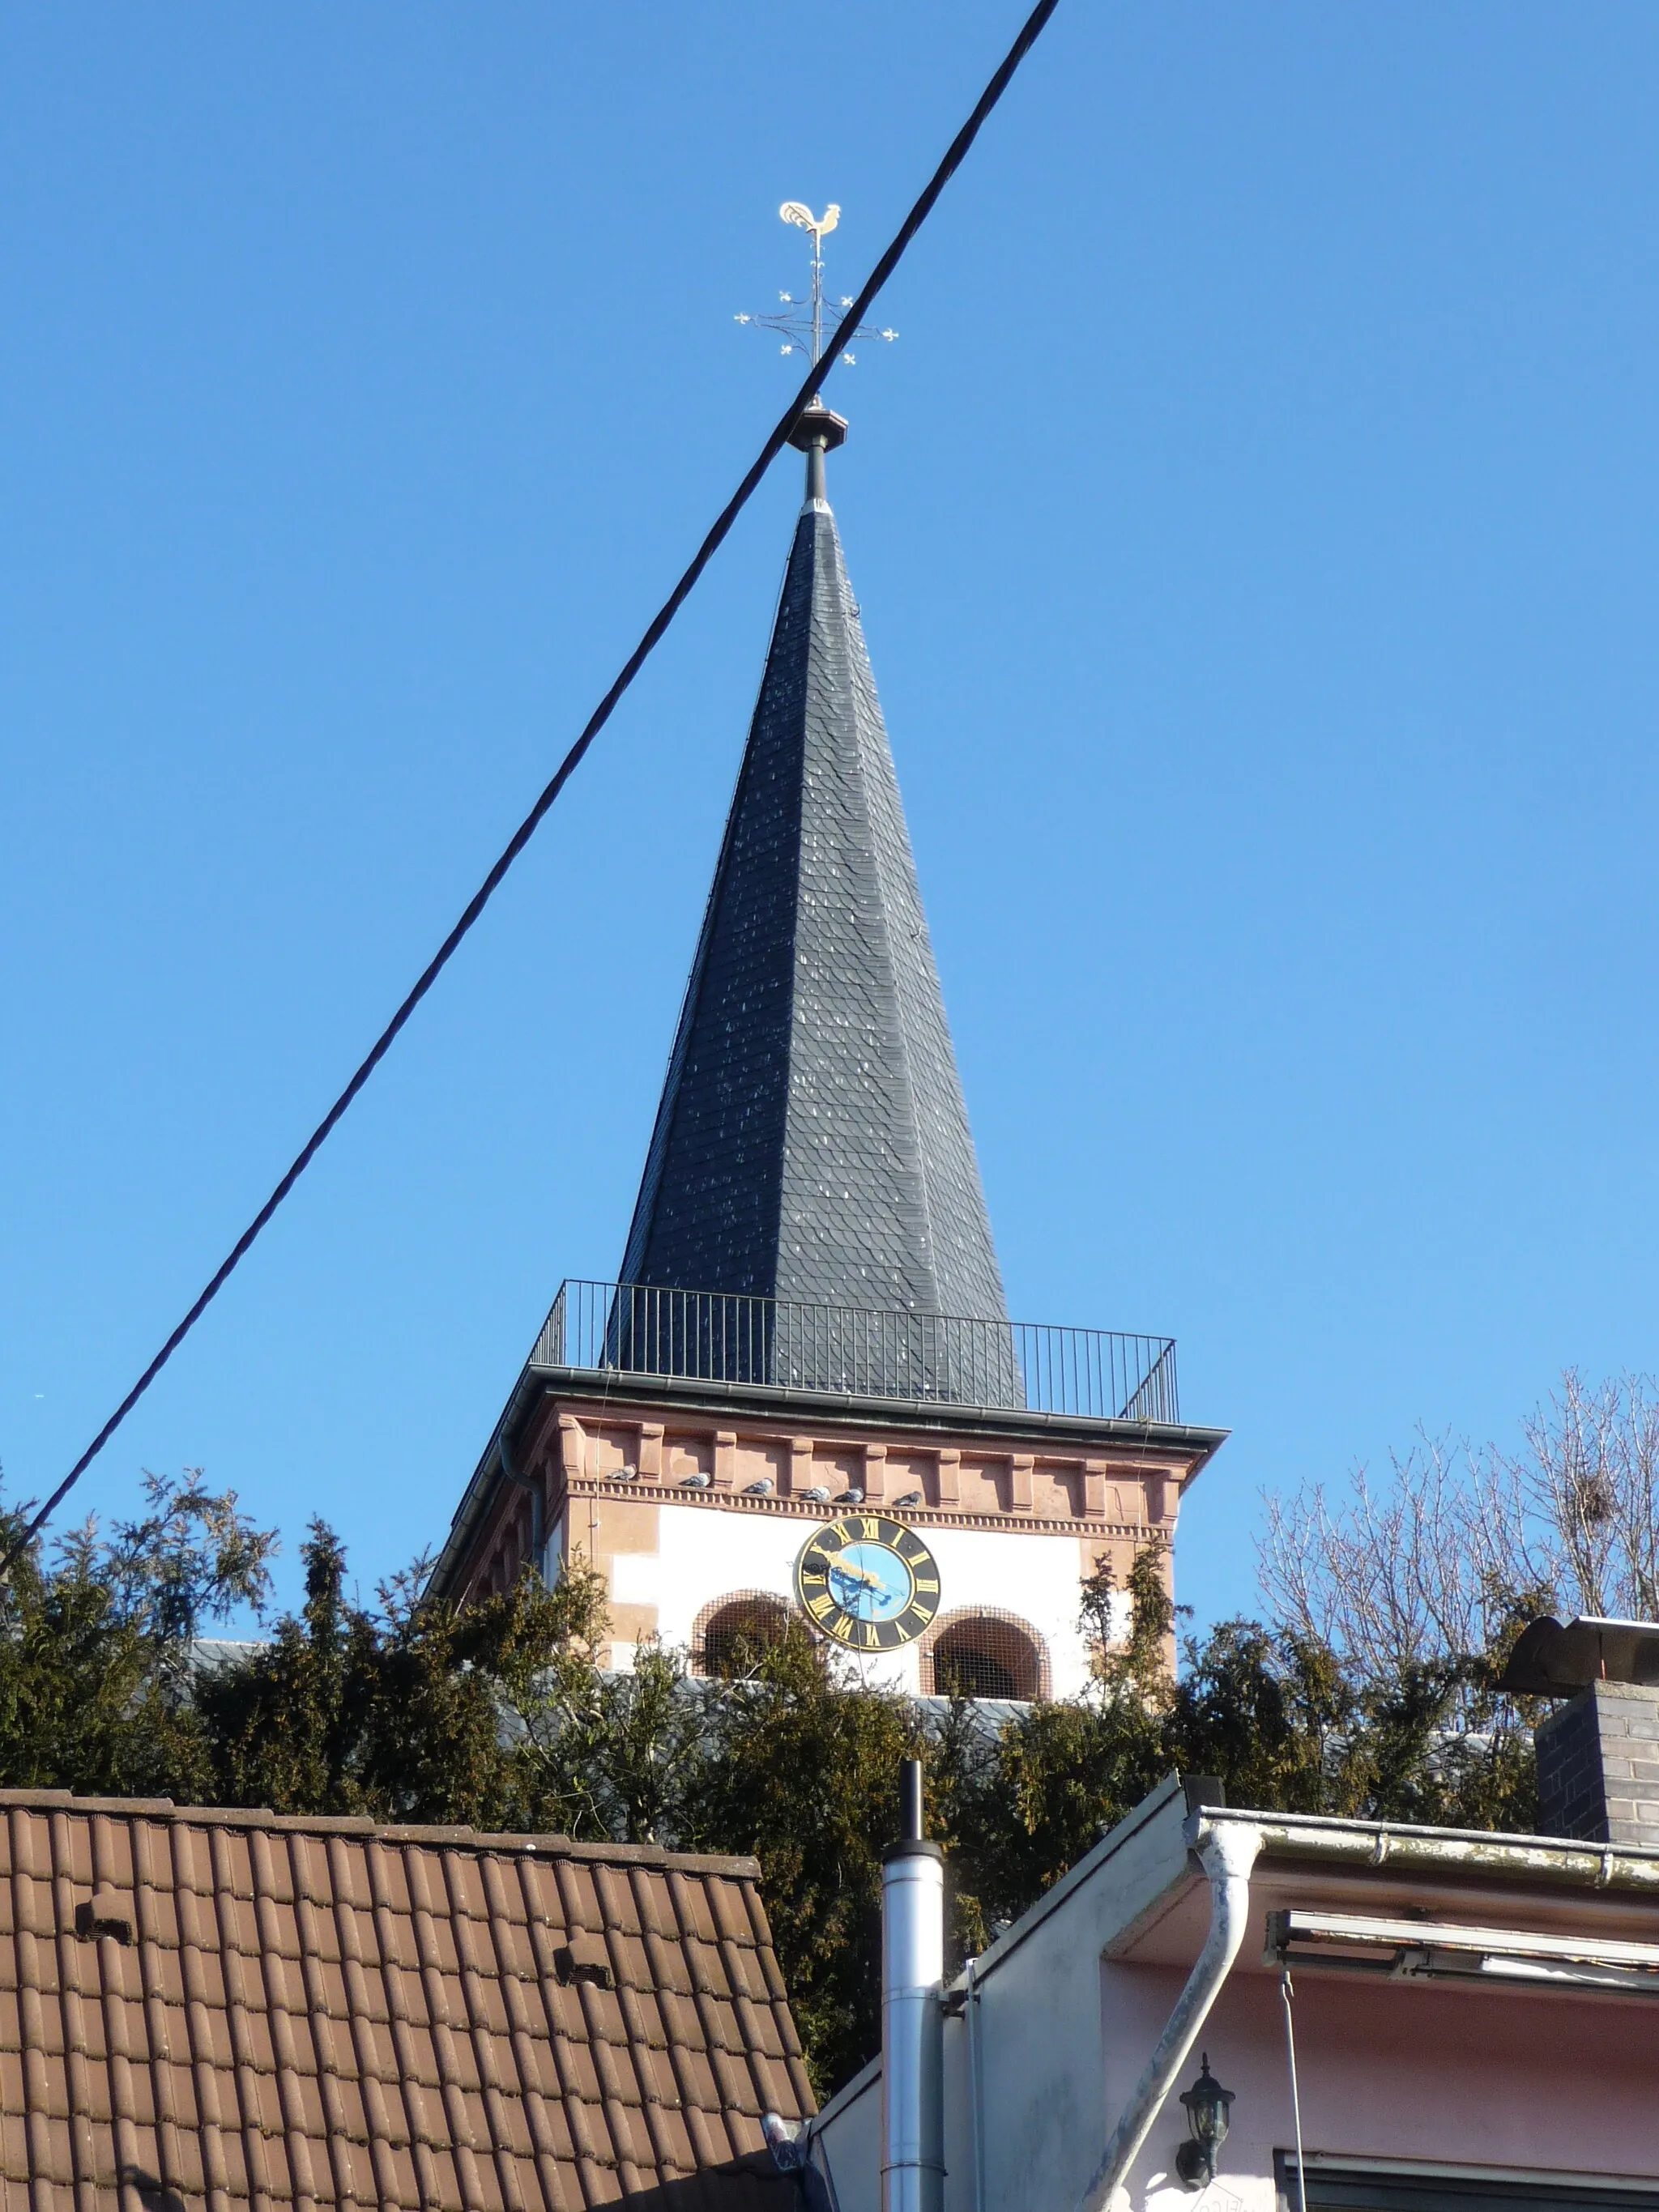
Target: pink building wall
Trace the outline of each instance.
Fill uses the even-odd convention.
[[[1306,1971],[1294,1980],[1294,2002],[1304,2147],[1311,2166],[1316,2156],[1648,2179],[1659,2164],[1659,2008],[1651,1998],[1583,1996],[1537,1989],[1484,1990],[1444,1982],[1397,1982]],[[1244,1960],[1234,1968],[1200,2036],[1218,2079],[1237,2094],[1218,2186],[1257,2212],[1274,2203],[1274,2154],[1294,2147],[1283,2006],[1277,1976]],[[1127,2101],[1185,1980],[1180,1970],[1107,1963],[1101,1971],[1107,2105],[1116,2113]],[[1160,2212],[1195,2200],[1173,2177],[1173,2150],[1187,2132],[1185,2112],[1172,2097],[1130,2178],[1131,2203],[1158,2201]],[[1502,1905],[1487,1905],[1483,1917],[1497,1921]],[[1178,2087],[1198,2072],[1194,2058]]]

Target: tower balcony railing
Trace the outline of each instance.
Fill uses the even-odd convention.
[[[1175,1340],[1165,1337],[902,1311],[878,1311],[762,1297],[571,1279],[562,1283],[532,1355],[532,1367],[764,1386],[785,1390],[1175,1425],[1179,1419]]]

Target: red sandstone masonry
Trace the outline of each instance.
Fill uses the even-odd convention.
[[[544,1516],[549,1527],[568,1498],[622,1494],[717,1510],[817,1515],[822,1505],[802,1493],[819,1486],[834,1496],[855,1483],[871,1504],[890,1504],[898,1496],[921,1491],[924,1503],[905,1510],[922,1524],[1144,1541],[1170,1535],[1182,1492],[1203,1455],[1178,1457],[1127,1442],[1121,1455],[1106,1456],[1031,1437],[1030,1449],[1012,1449],[1006,1437],[967,1437],[950,1443],[896,1427],[884,1438],[833,1430],[810,1437],[781,1423],[754,1417],[725,1427],[714,1413],[632,1407],[621,1396],[599,1402],[576,1397],[548,1401],[520,1446],[520,1465],[544,1486]],[[477,1533],[467,1567],[453,1587],[462,1597],[508,1586],[527,1554],[530,1515],[522,1490],[499,1496]],[[696,1470],[712,1476],[708,1489],[685,1489],[684,1477]],[[749,1486],[763,1478],[770,1492],[751,1496]]]

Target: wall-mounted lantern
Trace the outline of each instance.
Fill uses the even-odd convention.
[[[1178,2147],[1175,2161],[1182,2182],[1190,2190],[1203,2189],[1216,2178],[1218,2150],[1227,2134],[1230,2123],[1230,2109],[1236,2094],[1221,2087],[1210,2072],[1206,2053],[1202,2054],[1199,2079],[1179,2098],[1188,2112],[1190,2137]]]

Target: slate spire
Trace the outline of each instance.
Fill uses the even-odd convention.
[[[807,499],[796,528],[759,696],[683,1007],[621,1273],[625,1282],[866,1309],[1006,1319],[1001,1282],[890,749],[834,519],[824,495],[823,453],[845,436],[842,421],[817,404],[797,428],[807,457]]]

